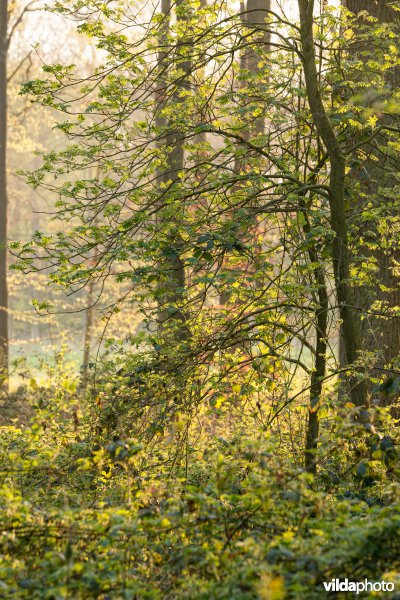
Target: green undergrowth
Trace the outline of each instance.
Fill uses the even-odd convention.
[[[396,429],[382,411],[392,436],[372,435],[342,416],[327,418],[321,439],[318,475],[314,479],[280,441],[276,431],[248,430],[245,426],[210,434],[189,438],[180,447],[172,435],[158,434],[150,442],[115,434],[109,438],[96,432],[94,425],[102,409],[88,397],[79,399],[62,388],[33,406],[35,414],[29,426],[5,425],[0,428],[1,520],[0,598],[55,599],[222,599],[243,600],[316,599],[328,597],[322,585],[333,577],[399,583],[400,539],[398,534],[400,522]],[[342,442],[337,445],[334,433],[340,430]]]

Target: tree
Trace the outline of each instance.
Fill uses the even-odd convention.
[[[258,104],[258,111],[249,112],[247,126],[243,132],[243,136],[248,139],[252,136],[256,137],[264,133],[265,125],[265,119],[262,94],[257,90],[256,84],[261,68],[264,75],[267,66],[262,64],[264,58],[268,53],[271,36],[271,33],[265,23],[269,16],[271,11],[271,4],[270,0],[247,0],[247,4],[243,7],[243,22],[253,34],[257,40],[257,46],[251,46],[248,48],[244,48],[241,59],[242,77],[246,77],[248,84],[244,86],[246,99],[249,104]]]
[[[351,364],[356,364],[361,348],[361,321],[359,313],[354,309],[353,291],[350,284],[350,254],[348,244],[348,224],[346,215],[345,194],[345,184],[346,162],[343,149],[331,124],[322,100],[317,69],[313,34],[314,12],[314,0],[298,0],[300,16],[300,29],[302,48],[302,58],[308,101],[313,118],[319,134],[324,144],[330,160],[329,199],[331,227],[335,234],[332,244],[332,255],[336,289],[347,360]],[[350,391],[352,400],[356,407],[367,406],[366,382],[353,376],[350,380]]]
[[[184,166],[184,139],[174,123],[174,117],[164,116],[165,104],[164,97],[168,83],[168,74],[170,67],[168,52],[163,49],[168,46],[168,39],[170,34],[171,4],[169,0],[164,0],[161,4],[161,19],[159,39],[160,48],[157,59],[158,63],[157,68],[159,75],[156,96],[155,119],[158,136],[158,145],[161,151],[165,153],[165,165],[159,170],[158,181],[160,188],[160,208],[156,217],[161,227],[167,225],[161,221],[171,219],[171,215],[164,216],[162,208],[164,197],[173,192],[180,173]],[[171,227],[170,233],[165,240],[165,245],[161,252],[158,297],[159,308],[157,318],[160,328],[160,333],[165,336],[168,329],[172,330],[172,335],[178,339],[187,339],[190,334],[184,311],[181,307],[185,299],[185,267],[181,255],[182,241],[179,234],[179,228]],[[182,84],[177,86],[174,91],[174,101],[179,105],[182,91],[186,88],[186,79],[191,66],[186,54],[185,46],[188,42],[188,34],[186,22],[192,17],[191,9],[183,0],[179,0],[175,5],[177,24],[176,52],[177,58],[175,68],[183,70]]]
[[[6,247],[7,233],[7,208],[8,204],[7,199],[7,153],[6,149],[7,143],[7,56],[9,43],[8,32],[8,4],[6,0],[2,0],[0,4],[0,245],[0,347],[2,380],[7,379],[8,361],[8,304],[7,281],[7,251]]]
[[[384,367],[396,368],[400,344],[400,321],[399,316],[400,298],[398,268],[400,253],[396,237],[398,217],[397,194],[398,153],[394,148],[389,132],[384,129],[372,138],[362,153],[354,153],[351,175],[359,183],[352,199],[354,204],[352,228],[355,263],[368,260],[375,273],[355,288],[355,303],[363,316],[361,329],[363,349],[375,356],[375,365],[380,375]],[[357,34],[349,49],[351,56],[362,65],[354,75],[355,79],[363,77],[362,70],[371,72],[370,63],[380,51],[380,42],[377,28],[386,24],[387,31],[399,32],[399,12],[388,1],[375,2],[371,0],[347,0],[345,6],[353,15],[362,14],[354,19],[352,25]],[[388,63],[383,72],[382,87],[364,88],[365,110],[381,103],[382,107],[377,125],[399,128],[398,117],[392,106],[399,81],[399,66]],[[366,18],[366,13],[376,20],[376,26]],[[391,222],[391,226],[382,229],[382,224]],[[355,89],[352,94],[361,94]]]
[[[400,546],[396,480],[399,463],[400,430],[387,409],[367,403],[366,389],[375,365],[362,354],[363,316],[355,302],[357,283],[371,283],[354,232],[369,220],[384,241],[399,187],[383,187],[384,197],[394,200],[380,224],[375,220],[383,202],[364,203],[360,167],[379,149],[394,159],[400,147],[396,123],[388,119],[391,102],[368,103],[399,59],[389,27],[362,17],[362,27],[348,13],[321,1],[299,0],[300,18],[290,21],[270,8],[253,24],[235,4],[164,0],[152,13],[147,3],[60,0],[55,9],[76,20],[79,31],[97,45],[102,60],[83,71],[62,58],[22,87],[26,96],[58,116],[55,128],[66,139],[57,149],[46,143],[39,168],[25,173],[28,181],[54,199],[54,220],[29,240],[10,244],[20,260],[13,266],[27,274],[47,271],[51,282],[77,298],[76,310],[88,306],[85,350],[89,347],[90,325],[100,326],[89,307],[108,304],[102,322],[121,319],[121,329],[104,337],[93,386],[83,391],[78,374],[65,369],[60,352],[48,366],[54,382],[42,390],[30,379],[33,425],[3,427],[0,440],[1,506],[2,591],[10,597],[133,598],[304,598],[316,600],[334,588],[337,574],[352,580],[355,572],[379,583],[380,591],[394,592]],[[352,396],[345,403],[337,396],[339,372],[335,347],[338,325],[342,323],[348,359],[343,365]],[[353,43],[362,45],[374,35],[374,59],[355,54]],[[138,310],[143,317],[138,332],[132,328]],[[37,301],[36,309],[46,311],[50,303]],[[219,302],[221,291],[229,297],[224,307]],[[398,178],[394,164],[383,166]],[[399,389],[400,378],[386,389]]]
[[[240,55],[240,68],[238,72],[238,94],[241,100],[242,109],[246,115],[240,134],[246,141],[263,135],[265,128],[265,110],[263,95],[259,93],[260,73],[264,80],[268,75],[268,67],[265,58],[268,54],[271,33],[264,23],[268,19],[271,9],[271,4],[269,0],[248,0],[240,4],[240,12],[243,25],[249,29],[249,35],[257,41],[257,45],[244,45]],[[240,155],[235,158],[234,168],[238,175],[247,169],[246,154]],[[229,302],[230,293],[228,288],[220,296],[220,302],[223,307]],[[255,221],[253,233],[255,238],[261,234]]]
[[[1,0],[0,5],[0,359],[1,381],[7,381],[8,377],[9,347],[8,308],[7,267],[7,231],[8,209],[7,182],[7,117],[8,113],[7,100],[7,87],[12,78],[16,75],[30,54],[24,56],[11,74],[7,72],[8,55],[11,39],[23,20],[26,13],[34,8],[35,0],[22,7],[19,12],[15,11],[15,6],[6,0]]]
[[[210,7],[202,7],[200,19],[185,7],[185,17],[169,20],[162,14],[154,17],[147,34],[138,40],[114,33],[115,22],[128,29],[134,20],[117,10],[86,6],[100,16],[96,26],[88,19],[79,29],[96,38],[109,55],[91,77],[78,77],[71,65],[45,65],[46,78],[28,82],[23,89],[37,100],[60,111],[63,119],[57,126],[71,142],[62,152],[45,154],[42,168],[28,175],[30,182],[57,195],[58,218],[71,224],[54,236],[38,235],[20,251],[21,269],[49,268],[53,279],[73,292],[95,278],[104,287],[112,280],[125,286],[120,301],[139,305],[147,324],[162,316],[159,332],[147,331],[145,351],[131,354],[131,384],[137,391],[133,420],[145,428],[143,406],[153,406],[148,435],[154,435],[154,423],[172,418],[180,410],[194,411],[207,398],[263,398],[262,406],[272,406],[269,425],[298,398],[291,385],[299,370],[307,381],[302,392],[310,395],[305,466],[315,473],[315,452],[318,439],[318,408],[323,400],[323,383],[338,374],[331,366],[330,340],[338,306],[348,355],[344,368],[349,375],[352,403],[359,409],[367,405],[366,383],[368,372],[361,360],[361,317],[355,305],[348,230],[349,214],[347,209],[348,175],[353,154],[367,145],[373,134],[367,117],[361,111],[357,122],[337,90],[339,80],[353,68],[343,57],[349,45],[328,11],[318,18],[313,15],[314,3],[302,2],[300,28],[267,8],[264,23],[253,24],[234,13],[220,19]],[[216,292],[229,294],[229,305],[214,311]],[[80,175],[91,166],[99,167],[99,178],[89,179]],[[263,223],[265,234],[254,243],[254,223]],[[252,69],[243,67],[244,56],[254,57]],[[348,135],[354,128],[364,132],[357,140]],[[313,25],[319,23],[318,43],[313,39]],[[254,55],[266,68],[256,72]],[[84,106],[75,109],[84,89]],[[328,293],[333,280],[336,302]],[[183,324],[190,326],[190,345]],[[238,88],[233,73],[244,83]]]

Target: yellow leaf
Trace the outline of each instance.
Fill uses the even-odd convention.
[[[288,530],[284,532],[282,536],[283,540],[289,542],[294,538],[295,534],[293,531],[289,530]]]
[[[283,577],[279,576],[274,576],[267,573],[263,573],[260,578],[260,581],[257,589],[260,600],[283,600],[285,597],[284,582]]]

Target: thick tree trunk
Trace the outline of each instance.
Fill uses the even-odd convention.
[[[368,223],[368,228],[374,231],[378,242],[373,250],[365,246],[356,248],[356,252],[375,261],[378,268],[377,275],[377,284],[373,287],[365,285],[356,287],[354,298],[355,303],[365,315],[361,328],[361,336],[363,349],[368,352],[378,352],[376,366],[380,368],[390,363],[400,353],[400,319],[392,314],[400,305],[400,281],[394,266],[400,262],[400,251],[396,244],[383,249],[376,223]],[[363,173],[368,172],[369,178],[360,179],[360,187],[365,198],[359,198],[356,208],[361,210],[368,199],[385,206],[391,202],[379,192],[379,187],[389,189],[398,183],[393,173],[398,171],[398,167],[389,156],[385,155],[385,138],[379,135],[374,141],[381,146],[381,151],[371,148],[371,155],[379,160],[363,160]],[[347,0],[343,3],[350,11],[356,14],[364,10],[381,22],[391,23],[400,31],[400,13],[394,10],[388,0]],[[374,59],[374,40],[365,40],[355,43],[350,50],[362,60],[367,60],[369,55]],[[375,300],[381,301],[386,308],[389,319],[370,316],[371,306]],[[393,93],[400,83],[400,69],[396,68],[387,73],[386,81]],[[341,364],[345,360],[346,354],[341,338],[340,357]],[[357,219],[355,217],[354,227],[356,240],[358,235]]]
[[[271,0],[247,0],[245,20],[249,26],[261,29],[268,15],[268,11],[271,10]],[[242,68],[246,69],[256,75],[259,71],[259,63],[266,51],[270,42],[270,32],[263,32],[262,36],[258,36],[257,43],[260,47],[261,53],[254,48],[252,48],[242,56]],[[244,134],[247,139],[252,135],[260,135],[264,133],[265,125],[265,119],[263,115],[253,120],[248,127]],[[257,92],[256,87],[253,92]]]
[[[5,246],[7,238],[7,209],[8,205],[7,196],[7,168],[6,161],[7,139],[7,60],[8,46],[7,25],[8,21],[7,0],[0,0],[0,381],[5,382],[8,377],[8,356],[9,350],[8,327],[8,302],[7,279],[7,251]]]
[[[190,333],[186,323],[186,316],[183,308],[185,297],[185,267],[181,255],[181,241],[177,227],[168,239],[168,251],[161,261],[161,265],[164,278],[159,287],[158,312],[157,316],[159,331],[166,335],[169,330],[176,339],[184,340],[190,338]],[[161,192],[164,188],[163,184],[169,182],[173,185],[177,180],[179,172],[183,168],[184,158],[183,137],[179,131],[174,131],[173,124],[167,123],[165,117],[159,114],[156,118],[156,126],[167,131],[166,136],[159,140],[160,148],[167,148],[168,158],[166,168],[159,173],[158,180]],[[167,56],[167,52],[161,49],[158,55],[159,87],[156,93],[158,100],[157,112],[161,112],[164,106],[164,76],[168,67],[165,63]],[[161,11],[164,20],[160,30],[160,46],[167,49],[171,7],[171,0],[162,0]],[[182,8],[182,0],[175,3],[177,21],[184,20],[184,12]],[[188,60],[182,60],[178,67],[188,74],[191,66]],[[157,215],[158,223],[162,225],[164,219],[161,206],[162,201]],[[175,101],[179,102],[179,85],[175,95]],[[179,39],[177,44],[179,56]]]
[[[257,30],[262,28],[268,15],[268,11],[271,10],[271,0],[249,0],[240,3],[240,11],[242,15],[242,20],[244,24]],[[271,35],[265,31],[257,37],[257,44],[260,48],[260,51],[252,48],[243,51],[240,57],[240,71],[248,71],[256,77],[259,72],[259,63],[263,56],[268,50]],[[262,115],[245,124],[244,128],[241,132],[242,137],[249,142],[252,136],[256,137],[263,134],[265,130],[265,117]],[[258,86],[246,84],[240,86],[246,88],[247,101],[254,102],[254,95],[258,95]],[[246,159],[240,158],[235,158],[234,170],[238,174],[247,164]],[[220,305],[224,306],[229,303],[230,294],[228,290],[223,290],[220,296]],[[240,346],[240,344],[233,346],[232,350]]]
[[[391,22],[394,20],[400,20],[400,14],[392,6],[394,3],[390,0],[344,0],[343,5],[355,14],[365,10],[372,16],[376,18],[381,22]]]
[[[360,316],[354,308],[350,278],[349,253],[347,235],[347,223],[344,198],[345,160],[342,150],[330,122],[322,101],[315,56],[313,33],[313,20],[314,0],[298,0],[300,15],[302,58],[308,102],[315,125],[329,155],[330,163],[329,199],[331,228],[336,233],[332,245],[332,256],[335,279],[336,291],[340,315],[343,325],[343,336],[348,364],[353,364],[357,360],[360,347]],[[353,376],[350,380],[350,390],[352,402],[357,406],[365,406],[367,402],[366,386],[363,380]]]

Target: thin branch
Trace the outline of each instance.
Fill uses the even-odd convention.
[[[27,4],[23,9],[13,24],[7,37],[7,48],[8,48],[12,39],[13,35],[18,27],[21,23],[24,17],[27,12],[32,12],[36,11],[43,10],[43,7],[35,8],[31,8],[32,6],[38,2],[38,0],[33,0]]]
[[[24,56],[16,67],[12,72],[7,78],[7,84],[10,83],[15,76],[19,71],[25,62],[28,60],[30,64],[29,66],[31,66],[32,62],[31,56],[32,52],[32,49],[28,54]]]

